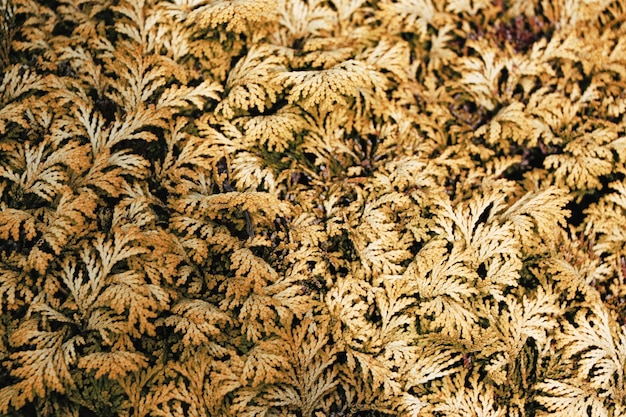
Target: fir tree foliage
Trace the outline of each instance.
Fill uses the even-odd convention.
[[[264,416],[268,417],[411,416],[617,416],[626,415],[626,94],[626,6],[623,1],[317,0],[57,0],[0,0],[0,416]]]

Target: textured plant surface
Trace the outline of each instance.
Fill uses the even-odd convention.
[[[591,0],[309,0],[0,0],[0,416],[286,416],[297,417],[436,416],[626,416],[626,2]]]

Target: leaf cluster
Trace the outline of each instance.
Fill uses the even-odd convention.
[[[626,27],[624,2],[417,0],[227,0],[205,1],[132,0],[0,0],[0,415],[83,416],[459,416],[618,416],[626,413],[626,132]]]

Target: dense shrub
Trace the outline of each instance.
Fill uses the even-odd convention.
[[[590,416],[626,416],[626,163],[626,5],[623,1],[391,0],[144,0],[0,0],[0,414],[10,416]]]

